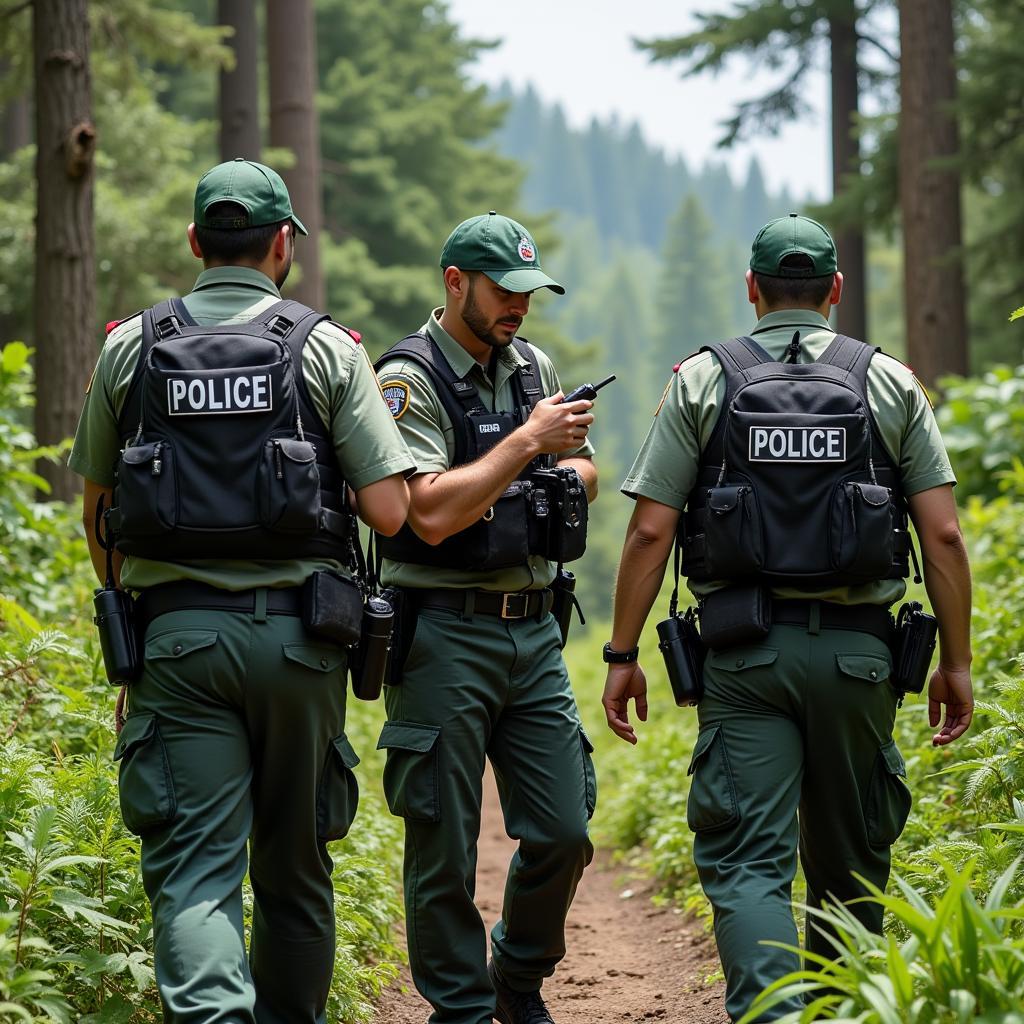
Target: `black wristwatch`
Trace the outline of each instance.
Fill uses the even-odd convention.
[[[638,660],[639,650],[638,646],[628,651],[618,651],[612,648],[610,643],[606,643],[603,648],[603,662],[610,664],[616,664],[633,663]]]

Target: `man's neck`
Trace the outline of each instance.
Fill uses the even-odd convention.
[[[446,306],[442,311],[438,319],[440,325],[452,339],[464,348],[469,355],[486,370],[491,356],[492,348],[478,338],[469,328],[461,317]]]

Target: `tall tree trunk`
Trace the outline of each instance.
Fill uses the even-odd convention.
[[[951,0],[900,0],[901,69],[900,73],[901,107],[899,138],[900,200],[904,245],[905,312],[908,359],[924,383],[933,384],[942,374],[965,374],[968,368],[967,335],[961,245],[960,176],[958,170],[940,164],[959,152],[958,130],[952,106],[957,91]]]
[[[33,0],[33,28],[37,152],[36,163],[37,193],[34,299],[36,398],[35,427],[40,444],[56,444],[74,433],[86,384],[97,354],[95,324],[95,257],[93,200],[93,172],[96,135],[92,117],[87,0]],[[63,465],[43,461],[38,471],[53,487],[53,497],[68,500],[78,491],[77,481]]]
[[[855,133],[859,101],[856,18],[857,14],[854,0],[844,0],[844,10],[837,10],[830,18],[833,192],[838,197],[845,189],[844,176],[857,172],[860,160],[859,141]],[[840,269],[844,272],[844,287],[841,304],[836,308],[836,328],[841,333],[865,341],[867,336],[865,248],[863,230],[859,228],[842,228],[836,235]]]
[[[253,160],[260,160],[261,144],[259,118],[258,33],[255,0],[218,0],[218,23],[235,29],[229,41],[236,61],[232,70],[222,68],[220,72],[219,111],[220,126],[219,137],[221,161],[228,161],[240,156]]]
[[[318,310],[325,307],[325,291],[319,252],[319,239],[322,222],[322,201],[320,183],[320,155],[318,118],[315,106],[317,76],[313,0],[267,0],[267,29],[270,99],[270,141],[272,146],[290,149],[295,156],[295,166],[283,173],[296,214],[309,230],[309,238],[298,238],[296,260],[302,269],[301,279],[288,294]]]

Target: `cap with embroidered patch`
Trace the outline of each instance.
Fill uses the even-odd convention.
[[[497,284],[511,292],[522,293],[546,287],[559,294],[565,294],[565,288],[541,271],[539,251],[532,236],[521,224],[494,211],[465,220],[454,229],[443,246],[439,263],[443,270],[453,266],[465,271],[481,271]]]
[[[764,275],[782,277],[813,277],[834,274],[838,270],[836,247],[831,235],[823,225],[810,218],[792,213],[785,217],[776,218],[762,227],[754,239],[751,252],[750,269]],[[790,255],[802,255],[809,258],[810,266],[785,266],[783,260]]]
[[[196,189],[194,205],[194,221],[197,226],[216,229],[236,230],[267,225],[290,219],[301,234],[307,235],[308,231],[293,211],[287,187],[278,173],[268,166],[240,157],[213,167],[201,178]],[[228,217],[212,217],[207,214],[211,206],[221,202],[231,202],[241,207],[246,213]]]

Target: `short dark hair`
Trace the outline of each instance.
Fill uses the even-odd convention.
[[[821,307],[830,293],[835,274],[820,276],[772,276],[755,272],[755,279],[760,293],[767,305],[774,307]],[[792,253],[782,259],[780,266],[794,270],[813,269],[813,262],[810,257],[801,253]]]
[[[274,238],[283,224],[289,223],[288,218],[271,224],[233,229],[213,228],[195,225],[196,239],[204,257],[230,263],[241,260],[260,262],[267,256]],[[245,209],[235,202],[223,201],[211,205],[205,214],[209,218],[227,219],[247,216]]]

